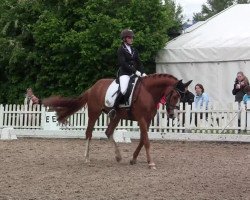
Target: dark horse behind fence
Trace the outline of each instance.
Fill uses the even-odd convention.
[[[106,131],[105,132],[108,138],[114,143],[115,147],[116,160],[119,162],[121,159],[120,151],[116,143],[113,138],[113,133],[121,118],[122,119],[130,119],[138,122],[140,129],[140,139],[139,144],[134,153],[130,163],[135,164],[139,153],[144,144],[145,145],[147,160],[150,168],[155,168],[155,165],[150,155],[150,143],[148,137],[148,130],[151,122],[157,111],[157,104],[163,96],[166,96],[166,105],[168,113],[173,113],[173,110],[178,107],[181,95],[184,93],[184,89],[186,85],[173,76],[166,74],[153,74],[146,77],[140,78],[135,87],[130,110],[129,112],[126,108],[119,108],[115,117],[111,119]],[[88,124],[86,132],[86,142],[85,161],[89,163],[89,147],[93,129],[96,121],[102,112],[106,113],[111,109],[104,106],[104,102],[107,89],[113,80],[114,79],[102,79],[98,81],[90,88],[78,97],[74,98],[66,98],[58,96],[53,96],[43,100],[43,104],[52,108],[56,111],[59,122],[65,122],[68,117],[83,107],[87,104],[88,112]]]

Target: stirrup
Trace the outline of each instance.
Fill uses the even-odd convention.
[[[111,119],[115,117],[116,115],[116,110],[114,108],[110,110],[108,114],[108,117],[112,118]]]

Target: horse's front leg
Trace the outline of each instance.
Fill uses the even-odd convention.
[[[121,155],[120,150],[117,143],[115,141],[113,137],[114,130],[117,126],[120,120],[120,118],[116,117],[115,118],[111,120],[106,131],[105,132],[105,133],[109,139],[114,145],[115,149],[115,155],[116,155],[115,157],[117,162],[120,162],[122,159]]]
[[[142,145],[143,144],[144,144],[146,152],[147,161],[149,166],[149,168],[154,169],[156,169],[155,164],[152,159],[151,155],[150,154],[150,144],[148,136],[148,129],[150,122],[150,120],[146,121],[144,118],[138,121],[139,123],[141,134],[141,138],[139,139],[142,140]],[[142,147],[141,142],[141,141],[140,141],[139,146],[136,148],[140,149]]]
[[[144,144],[142,131],[140,131],[140,140],[138,145],[134,153],[133,152],[133,157],[131,161],[130,159],[130,163],[131,165],[136,164],[137,158],[140,152],[142,147],[143,147]],[[148,120],[147,125],[147,130],[145,131],[148,131],[150,124],[151,120]]]
[[[143,140],[142,133],[140,133],[140,140],[138,145],[134,153],[133,152],[133,157],[131,161],[130,159],[130,163],[131,165],[136,164],[137,158],[141,149],[142,148],[144,143],[143,144]]]

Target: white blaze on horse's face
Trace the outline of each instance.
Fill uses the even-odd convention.
[[[180,97],[179,93],[175,90],[173,90],[171,94],[170,94],[168,98],[170,99],[166,99],[166,103],[167,105],[165,106],[169,107],[167,109],[167,113],[169,118],[173,118],[177,116],[177,109],[179,108],[180,102]]]
[[[174,118],[178,116],[178,109],[174,109]],[[179,98],[177,103],[176,106],[176,107],[180,107],[180,98]]]

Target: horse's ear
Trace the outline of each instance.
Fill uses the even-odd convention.
[[[182,79],[178,81],[175,85],[177,88],[183,85]]]
[[[190,85],[193,80],[191,80],[186,83],[184,83],[184,86],[187,87]]]
[[[182,81],[182,79],[177,82],[175,87],[181,92],[184,92],[185,90],[185,86]]]

